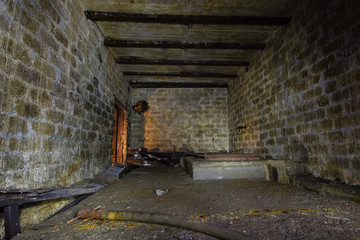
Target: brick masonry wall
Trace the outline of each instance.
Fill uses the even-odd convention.
[[[114,93],[123,104],[128,105],[128,86],[122,79],[122,74],[116,65],[110,52],[102,46],[103,37],[93,23],[86,19],[77,1],[5,0],[0,2],[0,143],[1,156],[0,188],[43,188],[60,185],[66,186],[91,177],[110,166],[113,117]]]
[[[268,41],[266,49],[253,59],[248,72],[241,72],[238,80],[232,82],[229,89],[229,112],[230,150],[245,148],[247,152],[256,152],[280,159],[286,159],[292,162],[304,163],[306,172],[318,177],[343,180],[351,184],[360,184],[360,44],[360,1],[340,0],[329,1],[322,0],[318,1],[303,1],[294,15],[292,22]],[[237,131],[236,127],[244,125],[248,127],[244,131]]]
[[[212,88],[184,89],[181,88],[177,89],[133,89],[132,94],[132,105],[136,105],[137,101],[146,100],[149,106],[149,110],[141,115],[132,111],[131,128],[131,147],[135,148],[140,147],[145,147],[149,150],[192,152],[207,152],[228,151],[228,122],[227,93],[227,89]]]

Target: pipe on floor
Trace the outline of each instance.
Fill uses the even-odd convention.
[[[236,231],[221,228],[205,223],[195,223],[187,221],[183,219],[174,218],[168,215],[163,214],[151,213],[144,213],[122,212],[117,212],[101,210],[79,210],[77,215],[80,219],[84,219],[91,218],[113,220],[128,221],[143,222],[178,227],[188,229],[206,234],[215,237],[226,240],[245,240],[257,239],[255,238]]]

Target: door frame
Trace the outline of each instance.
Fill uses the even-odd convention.
[[[127,149],[127,141],[128,115],[128,111],[126,107],[118,101],[115,96],[114,111],[114,126],[116,123],[116,129],[114,129],[112,143],[112,160],[113,160],[112,164],[117,163],[124,165],[126,165]],[[114,141],[116,141],[115,144],[115,154],[114,151]]]

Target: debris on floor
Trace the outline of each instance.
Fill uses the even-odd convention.
[[[169,191],[167,188],[166,190],[156,189],[155,192],[157,196],[161,196],[167,193]]]
[[[127,156],[128,154],[127,163],[129,165],[130,165],[152,167],[160,165],[178,164],[179,160],[179,154],[174,152],[175,153],[157,152],[148,152],[146,148],[142,148],[134,149],[129,148],[128,151]]]
[[[219,238],[186,229],[164,225],[132,221],[97,220],[93,219],[86,222],[79,220],[75,221],[71,224],[66,224],[80,209],[92,209],[101,203],[102,209],[118,212],[154,213],[166,216],[183,219],[192,224],[200,222],[213,225],[219,228],[229,229],[265,240],[277,240],[300,239],[314,240],[321,239],[335,240],[344,239],[360,239],[360,205],[352,201],[321,195],[311,191],[289,185],[280,184],[276,182],[256,180],[239,180],[193,181],[182,169],[164,165],[156,167],[140,167],[130,172],[118,182],[108,186],[101,191],[90,196],[75,206],[43,223],[41,228],[35,231],[31,230],[25,230],[13,240],[54,239],[60,240],[73,239],[140,239],[148,240],[155,239],[184,239],[218,240]],[[154,193],[155,189],[170,190],[160,198]]]

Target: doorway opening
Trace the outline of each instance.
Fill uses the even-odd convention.
[[[128,112],[124,106],[116,99],[115,98],[114,113],[114,124],[113,128],[112,151],[112,156],[113,164],[116,163],[123,164],[121,165],[126,165],[127,145],[127,112]]]

